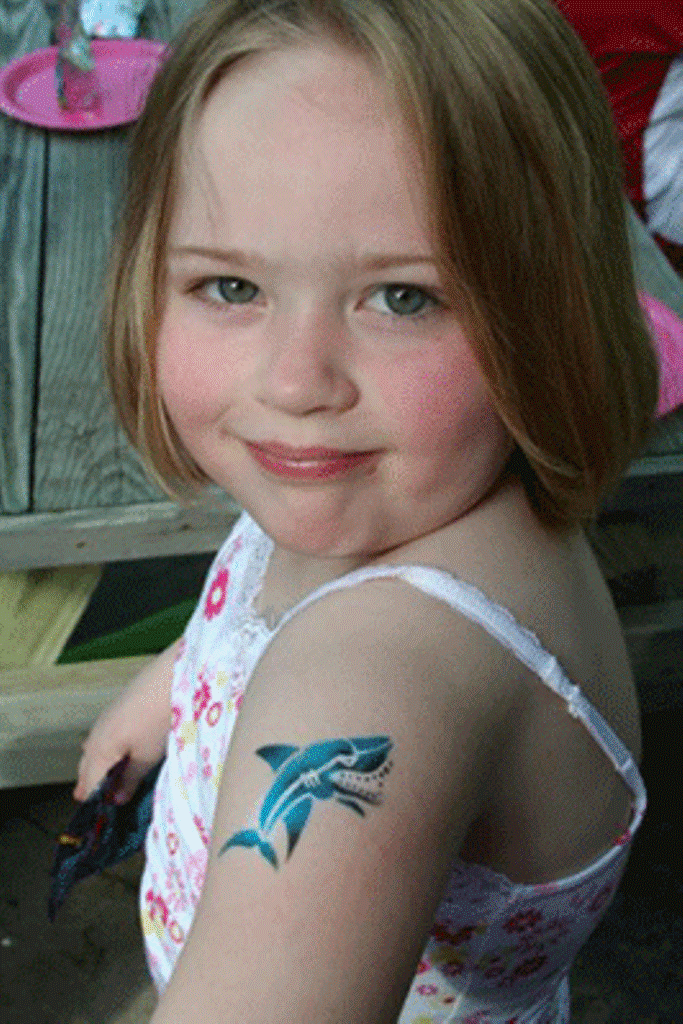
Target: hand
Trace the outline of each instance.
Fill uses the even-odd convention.
[[[129,759],[115,796],[116,803],[123,804],[131,798],[143,777],[164,755],[171,722],[171,690],[174,664],[178,645],[174,644],[134,679],[120,698],[100,715],[83,745],[83,754],[78,765],[78,780],[73,792],[74,800],[83,801],[95,790],[111,767],[128,754]]]

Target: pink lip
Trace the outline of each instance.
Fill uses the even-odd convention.
[[[322,447],[296,448],[276,442],[269,441],[261,443],[249,443],[249,447],[254,447],[275,458],[291,461],[307,461],[336,459],[367,453],[350,452],[337,449]]]
[[[246,446],[256,461],[271,474],[289,479],[310,480],[325,480],[348,473],[376,456],[378,452],[348,452],[327,448],[294,448],[274,442],[256,445],[246,442]]]

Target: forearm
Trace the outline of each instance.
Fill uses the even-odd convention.
[[[174,666],[181,640],[178,640],[149,663],[130,683],[127,694],[132,702],[139,705],[141,714],[145,717],[150,716],[155,722],[167,715],[170,729],[171,715],[171,695]]]
[[[181,642],[177,641],[149,664],[129,685],[117,701],[99,717],[83,746],[83,755],[79,764],[78,781],[73,795],[80,801],[89,795],[111,767],[123,757],[129,755],[130,760],[121,790],[126,799],[131,795],[142,776],[163,757],[171,725],[171,694],[175,659]]]

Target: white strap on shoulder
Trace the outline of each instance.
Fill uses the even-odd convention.
[[[276,632],[308,605],[334,591],[348,588],[369,580],[396,577],[443,602],[480,626],[507,649],[566,702],[569,713],[583,724],[643,805],[645,800],[645,788],[638,768],[628,750],[603,717],[585,698],[579,686],[571,682],[556,658],[544,649],[533,632],[520,625],[508,609],[495,603],[477,588],[442,570],[422,565],[399,565],[366,567],[356,570],[317,589],[284,615],[277,628]]]

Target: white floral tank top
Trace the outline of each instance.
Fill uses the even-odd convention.
[[[634,795],[629,830],[614,839],[614,847],[581,872],[545,885],[522,886],[487,868],[456,860],[398,1024],[569,1024],[569,975],[574,957],[605,914],[625,869],[630,844],[646,810],[646,791],[636,763],[607,723],[569,680],[554,657],[504,609],[477,590],[445,572],[426,566],[383,566],[357,570],[315,591],[284,616],[276,628],[271,630],[253,609],[274,544],[245,512],[214,559],[198,605],[186,629],[176,663],[172,692],[172,725],[165,762],[157,782],[152,822],[146,838],[146,862],[140,894],[141,920],[149,969],[159,992],[166,987],[191,925],[206,871],[208,847],[223,763],[240,705],[254,667],[273,637],[292,616],[326,593],[379,577],[395,576],[446,603],[487,630],[566,701],[569,713],[580,720],[610,759]]]

